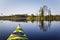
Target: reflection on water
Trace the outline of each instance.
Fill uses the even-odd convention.
[[[44,31],[46,31],[50,28],[51,24],[51,21],[46,22],[44,21],[40,21],[39,24],[40,29]]]
[[[49,21],[32,21],[34,22],[28,21],[12,21],[0,20],[0,40],[6,40],[13,31],[14,31],[18,24],[20,24],[22,29],[23,29],[24,33],[26,34],[29,39],[30,40],[60,40],[60,21],[51,21],[53,22]]]

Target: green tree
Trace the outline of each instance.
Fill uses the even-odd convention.
[[[34,20],[34,14],[31,14],[31,20]]]
[[[31,17],[34,18],[34,14],[31,14]]]

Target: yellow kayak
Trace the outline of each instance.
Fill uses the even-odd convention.
[[[21,27],[20,26],[19,24],[17,27],[13,32],[8,38],[7,40],[28,40],[27,36],[25,35]]]

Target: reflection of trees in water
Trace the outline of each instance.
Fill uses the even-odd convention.
[[[46,31],[50,28],[51,24],[51,21],[46,22],[44,21],[40,21],[39,24],[40,29],[44,31]]]

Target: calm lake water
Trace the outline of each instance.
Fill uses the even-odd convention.
[[[36,22],[38,21],[30,22],[31,21],[25,22],[18,22],[10,21],[6,21],[0,20],[0,40],[6,40],[9,36],[15,29],[18,25],[19,23],[21,27],[24,31],[24,32],[27,36],[29,40],[60,40],[60,21],[51,21],[53,22],[48,21],[44,21]]]

